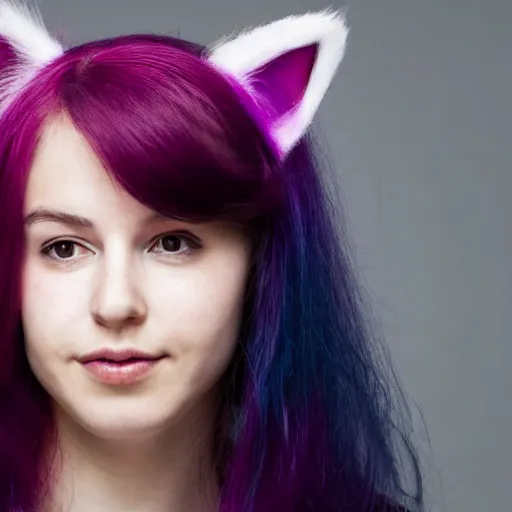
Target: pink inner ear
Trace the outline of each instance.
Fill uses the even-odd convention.
[[[12,47],[6,40],[6,39],[0,36],[0,69],[6,65],[10,62],[14,62],[16,59],[16,55]]]
[[[252,72],[249,79],[251,87],[256,92],[256,100],[264,98],[261,105],[266,111],[269,106],[271,111],[264,112],[270,116],[271,123],[293,109],[302,99],[309,81],[318,51],[318,45],[314,44],[292,50],[281,55]]]

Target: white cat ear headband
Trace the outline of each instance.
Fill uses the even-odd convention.
[[[210,47],[210,51],[205,58],[221,72],[235,79],[253,98],[265,115],[269,123],[271,136],[284,157],[301,138],[311,123],[343,57],[348,31],[340,12],[327,11],[288,17],[223,39]],[[6,40],[17,56],[16,64],[2,71],[2,55],[0,51],[0,116],[16,95],[33,77],[38,70],[60,56],[66,50],[46,31],[38,11],[15,5],[9,0],[0,0],[0,37]]]

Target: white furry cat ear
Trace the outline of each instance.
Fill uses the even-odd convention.
[[[0,0],[0,115],[2,114],[15,96],[33,77],[40,68],[62,54],[63,48],[46,30],[39,14],[35,7],[31,9],[19,3],[15,4],[9,0]]]
[[[234,77],[251,95],[266,116],[271,128],[271,134],[284,157],[300,139],[311,123],[343,57],[348,31],[341,14],[333,11],[324,11],[298,16],[291,16],[245,32],[237,36],[219,41],[210,50],[208,60],[221,71]]]

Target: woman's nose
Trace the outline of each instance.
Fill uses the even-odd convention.
[[[134,269],[128,262],[124,263],[118,260],[113,264],[104,266],[101,272],[91,300],[91,313],[97,323],[104,327],[117,332],[128,326],[138,325],[144,322],[147,314],[147,307],[139,288],[140,280],[138,280]]]

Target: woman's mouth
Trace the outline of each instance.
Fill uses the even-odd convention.
[[[153,369],[165,356],[152,356],[133,351],[122,351],[117,352],[105,350],[86,356],[80,360],[81,365],[97,380],[105,384],[112,385],[128,385],[136,383],[148,376]]]

